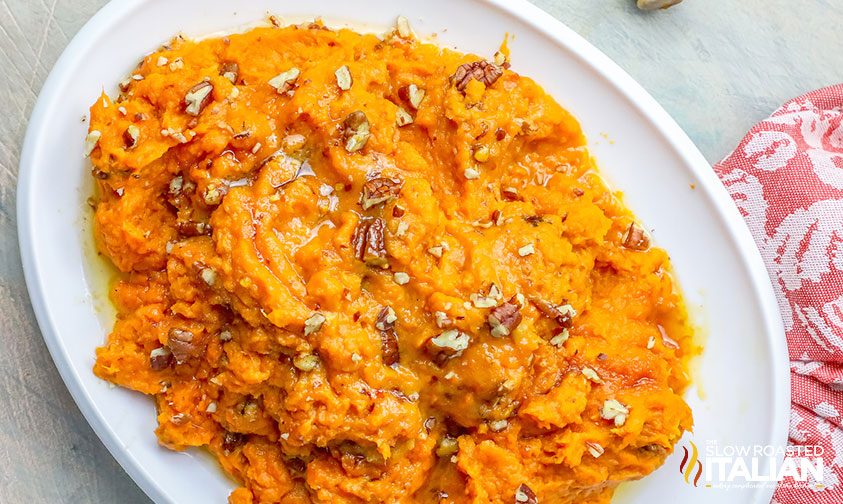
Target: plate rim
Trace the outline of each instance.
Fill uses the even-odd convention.
[[[747,273],[762,314],[771,355],[777,356],[771,364],[774,379],[772,383],[773,414],[771,432],[783,445],[787,443],[791,396],[789,360],[784,327],[773,287],[761,255],[750,232],[732,199],[703,155],[678,124],[650,94],[624,70],[601,51],[558,19],[525,0],[470,0],[498,10],[532,28],[571,54],[609,83],[663,138],[695,176],[728,232],[729,238],[740,253],[738,258]],[[58,94],[58,83],[69,68],[75,65],[79,53],[101,37],[112,24],[128,15],[135,9],[143,7],[143,0],[112,0],[97,11],[72,38],[52,68],[39,93],[29,119],[21,153],[16,198],[17,228],[22,268],[30,300],[40,331],[62,380],[88,423],[111,454],[142,491],[155,502],[172,502],[171,497],[121,445],[112,429],[99,413],[91,396],[67,363],[68,356],[42,294],[45,290],[32,242],[32,225],[30,207],[34,202],[32,178],[38,153],[36,147],[46,123],[47,113]],[[776,487],[766,486],[755,493],[757,502],[769,502]]]

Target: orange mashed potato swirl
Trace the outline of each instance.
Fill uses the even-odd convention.
[[[205,446],[241,485],[228,497],[232,503],[309,502],[486,502],[606,503],[621,482],[641,478],[660,466],[693,420],[682,393],[688,384],[687,359],[694,351],[693,334],[665,252],[650,245],[646,234],[597,174],[577,121],[531,80],[512,71],[501,54],[495,63],[438,47],[397,32],[382,38],[312,25],[267,28],[196,42],[178,38],[145,58],[114,100],[103,94],[92,107],[88,146],[98,187],[95,222],[98,248],[121,272],[110,294],[119,314],[105,345],[97,350],[95,373],[105,380],[155,397],[159,443],[176,450]]]

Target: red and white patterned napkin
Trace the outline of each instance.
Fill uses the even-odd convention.
[[[821,487],[793,488],[786,481],[777,488],[773,502],[784,504],[843,504],[843,334],[843,88],[842,84],[809,93],[787,103],[751,130],[733,153],[713,167],[743,215],[763,256],[778,299],[785,327],[791,364],[792,395],[789,440],[791,445],[818,445],[823,447],[825,472]]]

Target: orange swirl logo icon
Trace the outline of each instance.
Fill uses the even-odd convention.
[[[694,475],[693,480],[694,487],[697,487],[699,481],[702,475],[702,465],[698,457],[699,454],[696,446],[693,442],[689,442],[692,448],[693,449],[689,452],[688,448],[683,446],[684,454],[683,458],[680,464],[680,474],[682,474],[686,483],[691,483],[691,476]]]

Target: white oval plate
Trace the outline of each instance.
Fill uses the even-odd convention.
[[[89,166],[81,151],[88,124],[80,120],[104,87],[111,92],[141,57],[181,31],[190,36],[200,36],[260,21],[270,11],[291,22],[322,15],[332,26],[390,26],[398,14],[406,15],[420,34],[437,34],[437,43],[490,57],[507,32],[514,37],[511,45],[514,70],[537,80],[580,120],[606,178],[625,193],[629,205],[653,231],[657,243],[668,250],[694,316],[708,338],[695,372],[696,386],[686,394],[695,414],[695,443],[785,445],[789,410],[789,378],[786,347],[778,309],[762,260],[736,208],[700,153],[667,113],[636,83],[605,56],[558,21],[524,0],[367,0],[255,0],[248,2],[215,0],[114,0],[101,10],[74,38],[51,72],[33,111],[22,154],[18,192],[18,216],[22,259],[32,303],[46,343],[69,390],[101,440],[140,487],[156,502],[224,502],[233,485],[212,460],[198,452],[176,454],[158,446],[154,435],[155,417],[152,401],[138,394],[110,387],[92,374],[94,351],[111,329],[111,321],[102,316],[104,284],[91,266],[88,198],[92,189]],[[615,502],[664,502],[669,495],[685,503],[768,503],[773,488],[716,490],[686,484],[679,473],[679,456],[675,453],[658,472],[621,490]]]

